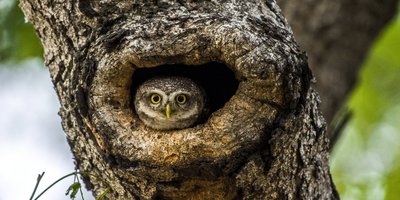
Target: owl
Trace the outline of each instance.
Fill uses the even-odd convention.
[[[182,129],[190,127],[196,123],[204,110],[206,98],[204,90],[189,78],[175,76],[169,77],[156,77],[148,80],[138,86],[134,99],[135,110],[138,116],[145,125],[156,130],[167,130]]]

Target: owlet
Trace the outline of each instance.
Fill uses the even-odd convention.
[[[156,77],[146,81],[138,87],[134,99],[134,104],[136,112],[145,125],[157,130],[165,130],[182,129],[187,128],[195,124],[196,122],[202,114],[205,104],[206,95],[203,89],[190,79],[183,77],[174,76],[170,77]]]

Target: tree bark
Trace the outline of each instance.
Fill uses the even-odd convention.
[[[179,1],[76,1],[51,1],[21,0],[21,6],[26,16],[34,26],[44,46],[46,63],[61,103],[60,117],[79,170],[87,172],[84,178],[87,186],[98,197],[106,187],[111,191],[106,195],[110,199],[339,199],[329,173],[328,160],[328,140],[325,134],[325,123],[318,109],[318,96],[310,86],[312,77],[304,54],[295,43],[291,29],[274,1]],[[204,122],[188,129],[169,131],[158,131],[147,128],[138,118],[132,107],[132,92],[138,79],[148,78],[155,73],[171,73],[171,69],[191,72],[199,65],[203,73],[195,74],[196,78],[204,79],[218,86],[218,78],[210,78],[221,65],[233,73],[238,85],[232,96],[224,96],[228,100],[222,103],[222,107],[214,109]]]

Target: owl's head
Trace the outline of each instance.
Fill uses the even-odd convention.
[[[134,100],[135,110],[141,120],[149,127],[159,130],[167,130],[188,128],[196,122],[201,114],[202,114],[205,102],[205,97],[204,90],[195,83],[189,78],[173,76],[174,77],[157,77],[146,81],[137,88]]]

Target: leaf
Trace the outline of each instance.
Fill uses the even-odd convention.
[[[75,182],[69,186],[68,190],[67,190],[65,195],[68,195],[68,193],[71,199],[77,198],[76,197],[76,195],[81,187],[81,184],[79,182]]]

